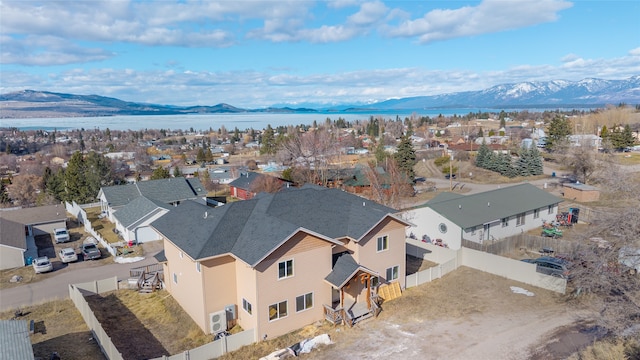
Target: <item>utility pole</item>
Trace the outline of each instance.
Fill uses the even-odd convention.
[[[450,184],[450,191],[452,191],[452,181],[453,177],[452,170],[453,154],[451,152],[450,159],[450,170],[449,174]]]

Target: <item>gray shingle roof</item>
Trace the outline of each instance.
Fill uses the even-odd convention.
[[[254,172],[241,172],[238,178],[229,183],[229,186],[233,186],[240,189],[249,190],[253,181],[261,176],[268,176]]]
[[[297,189],[287,189],[274,194],[263,194],[251,200],[239,201],[216,208],[210,208],[194,202],[185,202],[161,218],[153,222],[152,226],[195,260],[230,253],[253,266],[300,229],[305,229],[331,239],[349,237],[357,241],[388,215],[396,213],[393,209],[339,190],[316,187],[304,187]]]
[[[358,264],[353,258],[350,254],[344,254],[339,257],[334,266],[331,272],[324,279],[333,286],[337,288],[341,288],[360,270],[368,272],[371,274],[377,275],[377,273],[365,267]]]
[[[425,206],[432,209],[464,229],[480,225],[514,215],[560,203],[564,200],[557,197],[528,183],[524,183],[466,196],[440,195],[428,202]]]
[[[101,190],[111,207],[119,207],[125,205],[140,196],[144,196],[151,199],[165,203],[170,203],[192,199],[200,198],[206,196],[207,192],[205,188],[197,178],[186,178],[179,177],[174,178],[144,181],[132,184],[103,187]]]
[[[26,360],[34,359],[34,354],[30,339],[28,326],[26,320],[0,320],[0,350],[0,360],[11,360],[15,359]]]
[[[54,222],[66,220],[67,216],[65,205],[60,204],[56,205],[43,206],[28,208],[0,210],[0,216],[7,219],[26,225],[44,224]]]
[[[126,228],[128,228],[132,225],[140,224],[141,223],[158,213],[164,210],[170,210],[171,205],[149,199],[143,196],[140,196],[133,200],[123,207],[119,209],[114,213],[114,217]]]
[[[26,242],[25,229],[25,225],[8,219],[6,219],[0,216],[0,244],[26,250],[27,246]]]

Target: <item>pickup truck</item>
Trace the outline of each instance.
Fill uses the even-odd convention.
[[[82,246],[82,253],[84,260],[93,260],[101,258],[101,253],[99,248],[95,244],[91,243],[84,243]]]

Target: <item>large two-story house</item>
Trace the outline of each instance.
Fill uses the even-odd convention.
[[[251,200],[239,201],[214,209],[192,202],[185,202],[151,224],[164,238],[164,253],[159,256],[163,262],[166,288],[205,333],[215,333],[226,326],[226,319],[231,318],[244,329],[254,329],[258,338],[278,336],[325,318],[336,311],[343,311],[344,321],[350,321],[372,309],[371,298],[380,283],[397,282],[403,289],[405,284],[405,228],[410,224],[399,217],[394,209],[337,189],[330,189],[314,186],[305,186],[301,188],[286,188],[274,194],[261,193]]]

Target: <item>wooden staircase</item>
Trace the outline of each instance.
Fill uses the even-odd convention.
[[[130,270],[130,276],[136,280],[137,288],[140,293],[151,293],[155,291],[163,288],[163,279],[164,281],[162,265],[160,264],[152,264],[154,265],[143,266],[145,267],[134,268]]]

